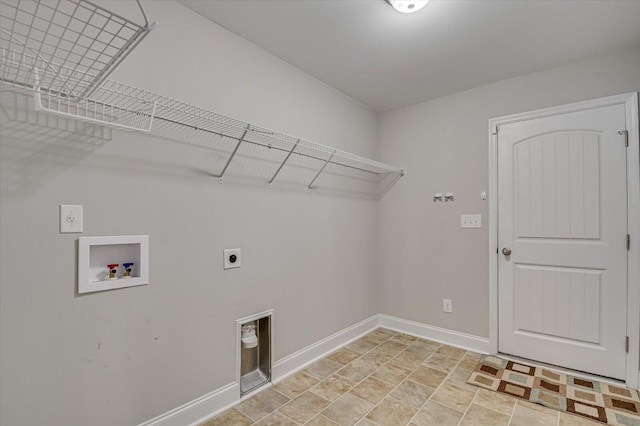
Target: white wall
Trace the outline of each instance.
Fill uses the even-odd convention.
[[[219,171],[232,142],[207,144],[205,138],[190,130],[167,129],[149,136],[113,131],[91,138],[72,130],[77,125],[34,113],[28,98],[3,91],[1,143],[0,264],[0,359],[1,393],[0,425],[130,425],[141,422],[232,382],[235,377],[235,319],[274,307],[274,357],[275,361],[378,312],[377,295],[377,205],[346,178],[351,193],[305,193],[294,168],[288,168],[270,191],[263,181],[278,165],[256,159],[258,151],[247,151],[232,164],[222,186],[209,173]],[[372,157],[377,157],[376,116],[360,105],[269,54],[208,21],[174,1],[145,2],[150,17],[161,23],[114,74],[115,78],[263,126]],[[76,296],[76,234],[58,234],[58,204],[83,204],[86,236],[141,234],[150,235],[151,270],[149,286]],[[244,265],[240,270],[222,271],[222,248],[242,247]],[[112,3],[120,10],[134,2]],[[320,187],[332,180],[329,176],[320,178]],[[123,12],[138,17],[135,7]],[[299,169],[305,179],[314,172]],[[27,123],[38,119],[41,125]]]
[[[432,325],[480,336],[489,337],[488,238],[488,201],[481,201],[480,192],[488,189],[488,119],[495,117],[616,94],[640,90],[640,49],[615,53],[546,71],[507,80],[379,115],[380,160],[407,168],[406,177],[380,202],[380,242],[379,257],[381,312]],[[462,230],[459,226],[460,214],[482,213],[483,229]],[[455,192],[455,203],[432,203],[433,193],[447,191]],[[453,299],[454,314],[442,313],[442,298]]]

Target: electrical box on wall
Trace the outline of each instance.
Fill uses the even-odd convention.
[[[79,248],[78,259],[78,294],[123,288],[148,284],[149,280],[149,252],[147,235],[136,235],[134,236],[119,236],[81,237],[78,241]]]
[[[234,249],[224,249],[223,252],[224,259],[223,263],[223,267],[226,271],[226,269],[241,268],[241,248],[236,248]]]
[[[60,233],[83,233],[83,205],[60,205]]]

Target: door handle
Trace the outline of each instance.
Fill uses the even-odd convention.
[[[505,248],[502,249],[502,254],[505,256],[510,256],[512,252],[510,248],[505,247]]]

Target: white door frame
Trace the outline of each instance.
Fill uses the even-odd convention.
[[[560,114],[616,105],[625,105],[629,145],[627,154],[628,228],[632,239],[628,256],[627,328],[629,339],[629,351],[626,358],[626,385],[631,388],[639,388],[640,384],[639,374],[640,366],[640,147],[638,101],[638,92],[624,94],[501,117],[489,120],[489,232],[489,290],[490,320],[489,341],[491,354],[498,354],[498,198],[497,149],[496,128],[502,125]]]

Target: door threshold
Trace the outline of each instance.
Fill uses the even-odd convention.
[[[627,387],[626,382],[625,381],[604,376],[597,375],[582,371],[567,368],[555,365],[529,359],[504,353],[499,352],[497,356],[508,360],[537,367],[544,368],[558,373],[571,375],[589,380],[602,382],[618,386]]]

